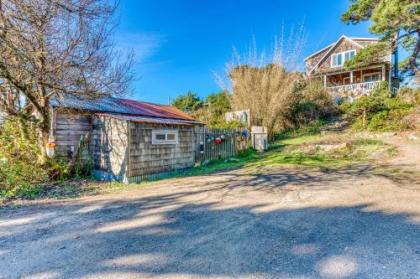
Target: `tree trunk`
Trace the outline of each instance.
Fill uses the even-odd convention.
[[[42,116],[41,114],[40,120],[37,126],[38,138],[38,144],[40,149],[40,153],[39,162],[44,165],[51,159],[47,156],[47,149],[46,151],[48,140],[49,142],[50,128],[50,119],[49,110],[47,109],[41,112]]]

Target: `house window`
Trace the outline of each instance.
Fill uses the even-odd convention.
[[[356,54],[356,51],[354,50],[349,50],[351,51],[346,51],[345,54],[345,61],[351,60]]]
[[[178,130],[165,130],[161,129],[157,130],[153,129],[155,130],[152,130],[152,144],[177,144],[178,142]]]
[[[333,54],[331,60],[332,58],[332,64],[331,62],[332,67],[338,67],[343,65],[342,53],[336,53],[338,54]]]
[[[356,50],[350,50],[348,51],[340,52],[332,55],[331,58],[331,66],[334,67],[340,67],[344,65],[345,61],[351,60],[356,54]]]
[[[367,74],[364,74],[363,77],[363,82],[370,82],[379,81],[380,79],[380,73],[371,73]]]

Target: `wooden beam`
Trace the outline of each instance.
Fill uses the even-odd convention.
[[[381,78],[382,76],[382,81],[385,81],[386,80],[385,73],[385,64],[383,64],[381,68],[382,69]]]

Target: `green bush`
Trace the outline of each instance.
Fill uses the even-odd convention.
[[[33,198],[40,194],[43,190],[43,185],[48,182],[54,180],[63,180],[70,177],[70,168],[67,160],[59,157],[44,164],[40,163],[40,150],[37,143],[37,136],[35,130],[31,127],[31,123],[25,123],[14,118],[8,118],[0,127],[0,197],[7,198],[19,197],[26,198]]]
[[[309,82],[305,82],[302,86],[296,93],[298,97],[292,107],[290,122],[294,123],[293,128],[301,128],[307,126],[313,122],[321,122],[337,115],[338,111],[337,107],[331,95],[332,94],[327,93],[320,82],[313,81]]]
[[[406,120],[406,116],[410,114],[415,106],[415,102],[409,101],[400,94],[393,96],[389,91],[385,81],[368,96],[364,96],[357,99],[351,103],[345,102],[340,107],[345,114],[355,130],[384,131],[397,131],[406,130],[411,128],[410,123]]]
[[[39,189],[38,185],[48,181],[48,170],[38,164],[39,152],[37,145],[37,141],[36,134],[30,126],[26,126],[16,119],[8,119],[0,128],[0,196],[7,197],[32,197],[38,193]]]

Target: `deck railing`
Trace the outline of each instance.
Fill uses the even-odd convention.
[[[373,82],[368,82],[356,83],[345,85],[328,87],[327,89],[335,95],[341,95],[344,93],[350,93],[355,96],[360,96],[367,95],[382,82],[380,81],[371,81]]]

